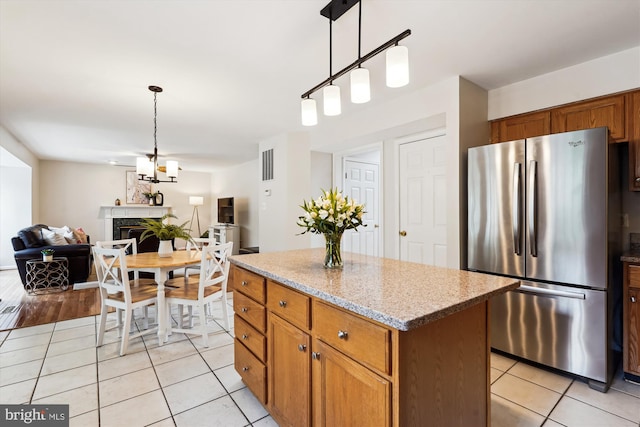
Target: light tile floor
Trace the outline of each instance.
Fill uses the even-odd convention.
[[[119,357],[119,341],[115,331],[107,333],[103,347],[95,348],[98,316],[0,332],[0,403],[70,403],[70,426],[189,426],[273,426],[277,425],[243,384],[233,365],[233,329],[228,333],[218,326],[210,336],[208,349],[203,347],[199,335],[174,334],[168,343],[160,348],[155,335],[132,339],[127,356]],[[611,389],[605,394],[592,390],[582,381],[545,370],[493,353],[491,359],[492,427],[535,426],[640,426],[640,386],[624,383],[619,372]]]

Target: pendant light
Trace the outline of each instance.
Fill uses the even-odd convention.
[[[401,40],[411,35],[411,30],[407,29],[393,38],[365,55],[361,57],[361,13],[362,7],[361,0],[332,0],[320,12],[322,16],[328,18],[330,23],[330,46],[329,53],[330,73],[329,77],[306,92],[301,97],[301,117],[303,126],[312,126],[317,124],[317,117],[316,102],[310,96],[317,91],[323,88],[323,105],[324,115],[333,116],[341,113],[340,87],[334,84],[335,80],[350,72],[350,86],[351,102],[356,103],[364,103],[369,101],[371,97],[369,70],[361,66],[368,60],[387,50],[387,87],[401,87],[409,83],[408,58],[408,51],[406,47],[397,45]],[[333,75],[332,69],[332,22],[336,20],[358,3],[360,4],[358,35],[358,59]]]
[[[359,67],[350,72],[351,101],[356,104],[369,102],[370,98],[370,86],[369,71],[365,68]],[[358,60],[361,60],[361,32],[362,2],[359,2],[358,34]]]
[[[301,100],[301,117],[303,126],[312,126],[316,125],[318,120],[317,115],[316,101],[311,98],[305,98]]]
[[[397,45],[387,50],[386,55],[386,86],[393,88],[403,87],[409,83],[409,74],[408,51],[406,46]]]
[[[177,180],[179,168],[178,162],[169,160],[164,167],[158,165],[157,138],[157,94],[164,90],[158,86],[149,86],[148,89],[154,93],[154,149],[153,154],[147,154],[146,157],[138,157],[136,160],[136,173],[141,181],[148,181],[154,183],[166,182],[177,183]],[[170,180],[158,180],[157,173],[159,169],[165,173]]]

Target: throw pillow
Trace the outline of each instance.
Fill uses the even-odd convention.
[[[83,229],[81,228],[77,228],[72,231],[76,240],[76,243],[81,243],[85,244],[89,241],[87,241],[87,236]]]
[[[66,240],[62,234],[59,234],[51,230],[43,229],[42,232],[45,241],[48,245],[55,246],[66,245],[68,244]]]
[[[31,248],[44,246],[45,243],[42,236],[41,229],[45,229],[48,227],[43,224],[38,224],[33,226],[29,227],[23,229],[18,232],[18,236],[23,242],[26,248]]]

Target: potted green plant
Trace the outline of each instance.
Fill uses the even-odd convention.
[[[51,248],[47,248],[42,250],[41,251],[43,257],[43,261],[48,262],[53,260],[53,255],[55,251],[55,250]]]
[[[142,194],[148,199],[149,205],[155,205],[156,203],[156,198],[158,194],[158,192],[146,192]]]
[[[172,244],[172,240],[176,238],[192,241],[192,239],[189,233],[191,230],[185,227],[189,220],[179,225],[169,223],[169,218],[178,218],[173,214],[166,214],[159,219],[145,218],[141,220],[140,225],[145,229],[141,235],[141,242],[152,235],[157,237],[160,241],[159,249],[158,251],[160,257],[170,257],[173,251]]]

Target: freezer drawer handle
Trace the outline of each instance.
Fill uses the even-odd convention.
[[[533,160],[529,164],[529,188],[528,193],[529,197],[528,204],[529,208],[528,219],[529,239],[530,251],[532,257],[537,257],[537,183],[537,161]]]
[[[586,300],[586,295],[578,292],[560,291],[547,289],[524,285],[522,285],[513,291],[522,293],[535,294],[541,296],[553,297],[553,296]]]
[[[520,196],[520,187],[521,165],[520,163],[515,163],[514,167],[513,186],[513,195],[512,218],[513,237],[514,251],[517,256],[521,255],[521,250],[520,243],[521,239],[520,234],[520,207],[521,203]]]

